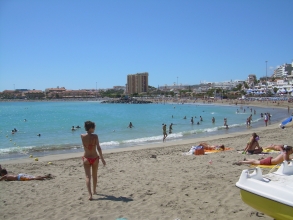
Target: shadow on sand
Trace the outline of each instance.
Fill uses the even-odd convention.
[[[94,199],[97,200],[107,200],[116,201],[129,202],[134,200],[131,198],[120,196],[121,197],[117,197],[110,195],[98,194],[96,195],[102,196],[102,198]]]

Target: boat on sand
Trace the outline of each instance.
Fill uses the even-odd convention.
[[[244,202],[255,209],[277,220],[293,220],[293,160],[289,161],[284,161],[281,165],[276,172],[272,172],[264,175],[263,176],[261,168],[257,167],[256,168],[248,169],[243,170],[238,181],[236,185],[240,190],[241,197]]]
[[[293,125],[293,116],[290,116],[290,117],[282,121],[280,125],[279,124],[280,128],[284,129],[285,128],[292,127]]]

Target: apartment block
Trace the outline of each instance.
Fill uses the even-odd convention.
[[[280,66],[274,70],[274,72],[273,77],[278,78],[287,78],[285,77],[289,76],[293,74],[293,61],[292,64],[288,64],[286,63]]]
[[[148,72],[143,72],[145,73],[140,73],[127,75],[127,93],[128,95],[136,93],[148,92]]]

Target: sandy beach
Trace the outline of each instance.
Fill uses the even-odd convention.
[[[235,185],[242,170],[249,166],[244,165],[240,166],[232,165],[232,163],[246,158],[259,158],[264,156],[254,155],[243,155],[237,152],[245,147],[251,133],[256,132],[260,137],[260,146],[266,146],[273,143],[292,145],[292,128],[280,129],[276,123],[267,127],[255,128],[249,128],[245,132],[200,138],[169,142],[153,145],[127,148],[103,152],[107,164],[104,168],[100,162],[98,177],[98,195],[94,195],[94,200],[89,201],[85,181],[85,176],[81,158],[82,154],[76,154],[52,156],[47,156],[35,161],[31,158],[15,161],[9,161],[1,162],[2,168],[6,168],[11,174],[26,173],[34,175],[49,174],[55,175],[54,179],[41,181],[1,181],[1,219],[95,219],[114,220],[118,218],[124,218],[129,220],[146,219],[154,220],[171,219],[252,219],[272,219],[246,205],[241,200],[239,190]],[[201,141],[205,141],[212,145],[220,143],[233,149],[229,151],[198,156],[182,154]],[[264,173],[269,173],[269,169],[264,169]],[[156,154],[156,158],[151,157]]]

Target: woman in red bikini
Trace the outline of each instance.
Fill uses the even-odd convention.
[[[98,135],[93,133],[95,130],[95,123],[90,121],[86,121],[84,127],[87,132],[86,134],[82,134],[81,137],[84,149],[84,155],[82,158],[86,176],[86,184],[89,194],[89,200],[93,199],[92,198],[91,183],[91,172],[92,170],[93,184],[93,194],[96,194],[97,180],[98,167],[99,163],[99,157],[102,161],[103,165],[107,165],[103,157],[102,151],[100,146],[99,143]]]

